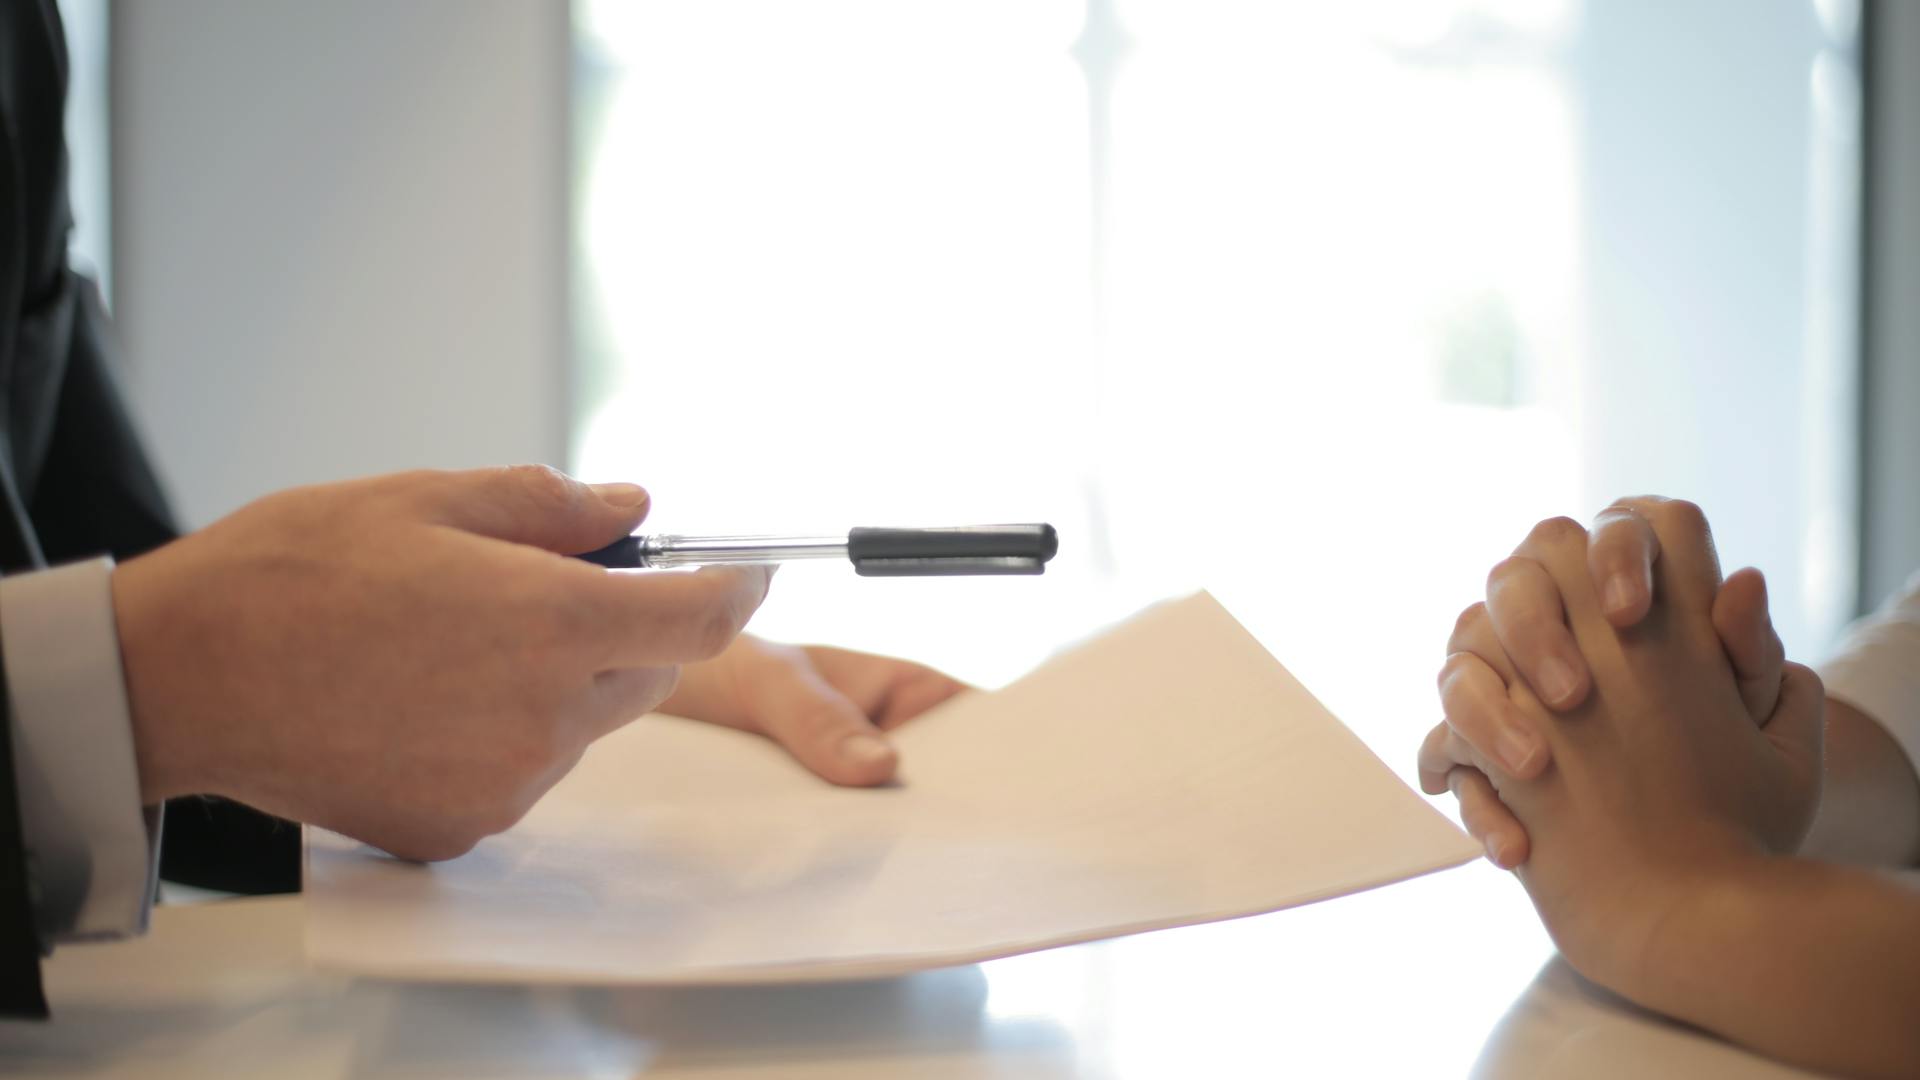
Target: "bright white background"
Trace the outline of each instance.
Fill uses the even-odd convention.
[[[1431,683],[1452,618],[1532,521],[1557,513],[1586,517],[1617,495],[1654,491],[1697,499],[1716,523],[1725,562],[1763,567],[1791,653],[1817,655],[1853,604],[1852,327],[1857,96],[1847,4],[1484,0],[1318,5],[1183,0],[676,4],[603,0],[576,9],[576,465],[592,478],[644,481],[664,532],[807,531],[852,525],[1050,520],[1063,532],[1062,554],[1043,580],[859,581],[839,566],[784,569],[757,630],[914,655],[990,685],[1013,677],[1060,644],[1158,597],[1208,587],[1410,782],[1414,749],[1437,710]],[[1549,948],[1515,887],[1489,873],[1472,889],[1439,893],[1434,924],[1504,925],[1447,976],[1518,988]],[[1464,1066],[1492,1022],[1480,995],[1436,995],[1408,1049],[1408,1068]],[[1339,949],[1367,939],[1359,921],[1331,935]]]
[[[854,582],[837,566],[787,569],[759,623],[764,632],[908,651],[990,683],[1017,674],[1062,640],[1159,596],[1210,586],[1396,763],[1433,706],[1427,683],[1453,613],[1476,596],[1483,572],[1541,516],[1590,514],[1615,495],[1652,491],[1698,499],[1717,523],[1725,561],[1767,570],[1782,631],[1797,656],[1824,648],[1850,602],[1848,381],[1853,133],[1848,14],[1797,3],[1602,4],[1536,0],[1320,5],[1015,0],[949,5],[840,0],[693,5],[605,0],[576,9],[577,467],[594,478],[635,478],[655,493],[655,529],[691,532],[828,530],[863,524],[1052,520],[1066,540],[1043,581]]]

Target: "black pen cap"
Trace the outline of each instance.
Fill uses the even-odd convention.
[[[864,576],[937,576],[993,574],[1039,574],[1058,549],[1057,533],[1050,524],[1029,524],[911,529],[903,528],[858,527],[849,531],[848,554],[858,573]]]

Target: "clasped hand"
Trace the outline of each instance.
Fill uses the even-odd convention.
[[[1710,533],[1698,507],[1682,501],[1643,498],[1620,501],[1599,516],[1591,532],[1564,517],[1542,522],[1489,577],[1486,602],[1469,607],[1457,622],[1439,682],[1446,720],[1430,733],[1420,751],[1421,785],[1430,793],[1454,790],[1467,826],[1498,865],[1517,870],[1550,932],[1577,969],[1617,989],[1635,979],[1635,969],[1686,889],[1722,864],[1796,849],[1820,800],[1822,689],[1810,669],[1786,662],[1768,617],[1764,581],[1756,570],[1743,570],[1722,581]]]

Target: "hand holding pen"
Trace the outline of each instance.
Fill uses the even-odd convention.
[[[1057,536],[1051,524],[1020,524],[931,528],[854,528],[844,536],[733,535],[729,536],[632,535],[577,557],[613,569],[652,569],[702,565],[756,565],[801,560],[848,558],[860,576],[934,576],[1039,575],[1057,551]]]

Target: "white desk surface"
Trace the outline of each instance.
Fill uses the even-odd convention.
[[[304,963],[298,898],[239,900],[157,910],[151,935],[131,943],[62,949],[47,965],[54,1021],[0,1024],[0,1072],[12,1077],[460,1077],[835,1078],[1395,1077],[1399,1076],[1776,1078],[1802,1075],[1637,1011],[1582,982],[1552,955],[1517,885],[1483,863],[1355,897],[1247,920],[1165,932],[890,980],[810,986],[628,990],[389,984],[311,972]],[[1451,942],[1452,955],[1432,957],[1432,941]]]

